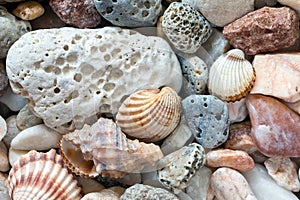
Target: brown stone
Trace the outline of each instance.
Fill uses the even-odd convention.
[[[298,17],[296,12],[290,8],[286,7],[276,8],[264,7],[260,9],[252,12],[224,27],[223,33],[225,38],[229,40],[230,44],[237,48],[242,49],[246,54],[250,55],[254,55],[260,52],[272,51],[291,46],[295,42],[298,37],[299,31],[299,26]]]
[[[250,94],[247,98],[246,103],[249,113],[252,127],[251,134],[260,152],[266,155],[271,157],[275,156],[298,157],[300,156],[300,116],[285,105],[274,98],[256,94]]]

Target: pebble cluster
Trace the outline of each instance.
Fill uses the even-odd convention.
[[[296,200],[300,198],[300,49],[299,27],[300,3],[295,0],[129,0],[0,0],[0,199],[7,200],[35,199],[122,200],[142,199],[149,200],[260,200],[264,199],[281,200]]]

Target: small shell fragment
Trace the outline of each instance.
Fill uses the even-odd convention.
[[[43,15],[45,11],[42,5],[39,3],[35,1],[27,1],[22,3],[21,3],[14,9],[12,13],[16,16],[22,19],[23,20],[33,20]]]

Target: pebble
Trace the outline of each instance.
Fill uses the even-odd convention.
[[[170,189],[176,193],[177,193],[181,190],[185,189],[189,184],[189,182],[199,168],[200,169],[204,164],[206,159],[204,148],[200,145],[196,143],[193,143],[180,149],[164,157],[159,161],[158,166],[158,174],[159,180],[166,188]]]
[[[57,14],[60,19],[66,23],[74,26],[80,28],[93,28],[97,26],[101,23],[101,17],[96,8],[93,0],[71,0],[67,1],[55,0],[50,0],[49,3],[53,11]]]
[[[16,42],[10,50],[7,59],[7,73],[14,92],[24,96],[36,115],[43,119],[45,124],[61,133],[66,133],[73,130],[82,128],[86,120],[102,113],[116,113],[123,99],[137,90],[146,89],[156,89],[162,86],[169,86],[177,92],[181,89],[182,78],[180,65],[175,54],[164,40],[158,37],[150,37],[144,36],[132,30],[122,29],[114,27],[106,27],[99,29],[77,29],[66,27],[59,29],[46,29],[34,31],[25,35]],[[36,41],[33,45],[31,41]]]
[[[300,156],[300,139],[299,135],[300,125],[300,116],[291,110],[286,106],[274,98],[256,94],[249,94],[246,102],[250,117],[251,121],[252,129],[252,136],[257,146],[259,151],[266,155],[271,157],[275,156],[298,157]]]
[[[275,180],[277,184],[290,191],[295,192],[299,192],[300,190],[300,183],[298,177],[297,171],[297,167],[295,163],[290,160],[292,159],[285,157],[274,157],[267,159],[264,163],[269,175]]]
[[[256,78],[254,86],[250,93],[254,94],[256,93],[273,96],[281,99],[287,102],[293,102],[300,101],[300,53],[296,52],[294,53],[281,53],[261,55],[255,55],[253,62],[253,66],[256,72]]]
[[[258,200],[256,199],[262,200],[255,196],[245,178],[238,171],[228,168],[223,167],[225,168],[220,168],[215,171],[212,175],[211,179],[211,183],[210,183],[215,195],[218,200],[238,200],[236,199],[245,200]]]
[[[9,170],[10,168],[8,155],[8,151],[6,146],[5,145],[1,140],[0,143],[0,170],[1,172],[5,172]]]
[[[11,14],[7,12],[6,8],[2,6],[0,6],[0,28],[1,32],[0,37],[0,59],[1,59],[5,58],[9,49],[13,43],[17,40],[24,34],[30,31],[31,31],[31,26],[29,22],[18,20]]]
[[[10,87],[8,87],[8,88],[4,94],[2,95],[4,96],[0,96],[0,102],[1,102],[7,106],[10,110],[14,111],[18,111],[22,109],[26,104],[26,102],[25,98],[22,97],[17,95],[18,94],[13,93]]]
[[[11,198],[10,198],[8,189],[6,185],[7,178],[7,174],[1,173],[0,184],[0,199],[3,200],[11,200]]]
[[[257,151],[259,150],[255,151],[249,155],[252,157],[256,164],[257,163],[261,164],[263,163],[269,158],[263,154],[259,151]]]
[[[277,0],[280,4],[288,6],[297,11],[299,17],[300,11],[300,4],[298,0]]]
[[[240,0],[230,0],[226,1],[222,0],[216,0],[212,1],[206,0],[183,0],[184,3],[188,3],[195,6],[204,16],[209,22],[217,26],[223,27],[229,23],[230,23],[248,13],[254,10],[254,0],[246,0],[248,1]]]
[[[104,189],[106,188],[99,182],[93,179],[87,178],[77,177],[78,184],[81,188],[81,192],[84,194],[86,194],[94,192],[99,192]]]
[[[257,199],[262,200],[271,200],[269,199],[276,200],[298,200],[298,198],[291,192],[283,188],[276,183],[268,174],[266,170],[262,165],[256,164],[254,169],[248,172],[244,172],[243,174],[250,186]]]
[[[59,141],[62,136],[55,131],[49,128],[43,124],[40,124],[26,129],[22,131],[13,139],[11,143],[11,147],[18,150],[48,150],[52,148],[56,148],[59,146],[57,146]]]
[[[20,3],[12,12],[14,15],[22,19],[23,20],[33,20],[43,15],[45,11],[42,5],[39,3],[35,1],[25,1],[27,2]]]
[[[201,13],[192,7],[187,4],[184,4],[180,2],[172,2],[166,10],[163,15],[162,21],[162,25],[163,31],[175,48],[185,53],[195,53],[199,48],[210,36],[212,31],[209,22],[203,17]]]
[[[6,122],[2,117],[1,115],[0,117],[0,141],[4,138],[7,133],[7,126]]]
[[[118,182],[122,184],[123,185],[132,185],[137,184],[142,182],[142,178],[140,173],[130,173],[128,174],[127,174],[121,178],[117,180],[119,181]]]
[[[20,130],[17,128],[16,123],[16,118],[17,116],[15,115],[13,115],[9,117],[6,120],[7,128],[7,132],[4,137],[2,141],[3,141],[8,148],[11,146],[11,142],[16,135],[20,133]]]
[[[126,189],[124,194],[120,197],[120,200],[139,200],[143,199],[167,200],[179,200],[175,195],[170,192],[167,191],[167,190],[150,186],[141,184],[136,184]]]
[[[229,167],[238,171],[243,172],[252,170],[254,167],[254,162],[253,160],[246,152],[238,150],[222,149],[215,149],[217,150],[212,150],[207,153],[206,156],[206,166],[218,168],[219,167]]]
[[[241,100],[233,102],[227,102],[227,104],[229,112],[229,117],[231,125],[233,123],[234,123],[243,121],[248,115],[247,107],[246,106],[246,102],[245,98],[242,98]]]
[[[288,47],[294,44],[299,34],[299,26],[298,17],[296,12],[290,8],[286,7],[276,8],[264,7],[260,9],[252,12],[224,27],[223,32],[225,38],[236,48],[243,50],[246,54],[251,55],[257,54],[261,52],[274,51],[279,49]]]
[[[255,8],[261,8],[265,6],[275,6],[277,4],[277,0],[255,0],[254,4]]]
[[[5,67],[1,61],[0,59],[0,96],[1,96],[6,92],[8,85],[8,78],[5,71]]]
[[[292,103],[282,102],[289,107],[291,109],[300,115],[300,99],[299,101]]]
[[[14,163],[22,156],[28,153],[31,150],[17,150],[10,147],[9,149],[8,156],[9,162],[12,167]]]
[[[145,185],[147,185],[159,188],[165,188],[158,179],[158,176],[157,171],[153,171],[151,172],[143,173],[142,176],[142,183]]]
[[[229,122],[228,109],[226,104],[222,101],[211,95],[192,95],[182,100],[182,105],[183,113],[187,121],[189,126],[197,141],[205,148],[215,148],[219,146],[225,142],[228,138],[229,126]]]
[[[117,26],[135,27],[152,26],[156,23],[158,17],[162,10],[161,0],[157,0],[127,1],[122,0],[118,1],[114,0],[94,0],[95,5],[99,13],[107,20],[113,24]]]
[[[126,188],[118,187],[109,187],[111,188],[104,189],[99,192],[94,192],[86,194],[81,200],[115,200],[119,200],[120,196],[124,193],[125,189]]]
[[[22,131],[23,130],[32,127],[36,125],[41,124],[43,123],[42,119],[39,118],[33,114],[28,105],[25,105],[19,112],[17,115],[16,122],[16,126],[17,124],[18,129]]]
[[[229,136],[226,142],[225,143],[224,147],[228,149],[239,150],[241,150],[246,152],[249,154],[250,154],[256,151],[257,149],[255,142],[256,141],[253,141],[251,134],[251,122],[249,121],[246,121],[242,122],[230,125],[229,134]]]

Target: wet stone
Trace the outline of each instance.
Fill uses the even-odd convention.
[[[211,95],[191,95],[183,100],[182,103],[183,112],[188,124],[196,139],[204,148],[215,148],[221,145],[227,140],[229,131],[229,117],[227,105],[222,101]]]

